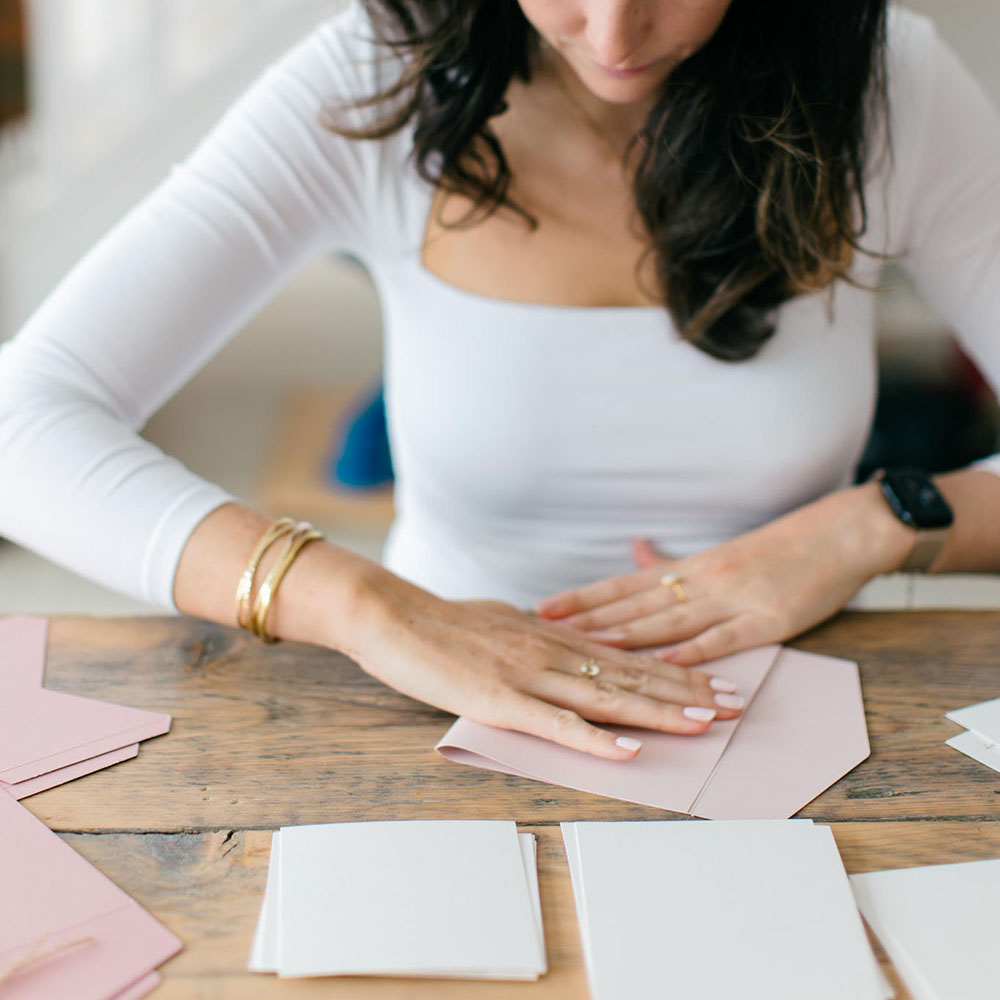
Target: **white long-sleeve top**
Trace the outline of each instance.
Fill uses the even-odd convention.
[[[870,426],[876,386],[872,293],[840,282],[829,315],[826,295],[800,296],[780,309],[777,333],[754,359],[736,364],[714,360],[681,339],[663,308],[578,308],[499,301],[454,288],[422,267],[421,248],[433,192],[412,169],[408,130],[382,141],[348,141],[322,125],[322,108],[372,94],[394,69],[373,47],[363,13],[356,8],[324,24],[261,77],[185,162],[93,249],[0,353],[0,533],[109,586],[168,607],[181,550],[200,520],[231,497],[140,438],[137,432],[151,415],[267,301],[306,259],[333,251],[348,251],[367,263],[379,290],[384,314],[388,416],[397,478],[397,516],[384,557],[390,568],[446,597],[493,596],[526,605],[545,594],[630,569],[629,539],[646,536],[678,556],[709,547],[849,482]],[[983,93],[924,18],[895,9],[889,27],[890,157],[875,151],[868,180],[869,249],[898,255],[924,294],[947,318],[996,391],[1000,385],[1000,120]],[[853,271],[862,284],[874,284],[881,261],[858,254]],[[1000,474],[1000,457],[983,464]]]

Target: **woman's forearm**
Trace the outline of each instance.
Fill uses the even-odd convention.
[[[1000,476],[980,469],[964,469],[934,477],[935,483],[953,510],[954,522],[949,531],[946,544],[930,571],[936,573],[975,572],[1000,572]]]
[[[359,636],[373,616],[379,591],[378,580],[383,577],[406,586],[371,560],[323,541],[313,541],[301,551],[273,597],[267,621],[268,632],[276,637],[327,645],[357,656]],[[184,548],[175,578],[174,597],[178,608],[185,613],[231,625],[237,624],[235,590],[256,544],[273,521],[239,504],[229,503],[215,510],[199,524]],[[255,576],[258,587],[280,554],[285,541],[279,540],[266,551]]]
[[[841,525],[845,565],[859,572],[864,578],[897,571],[905,562],[917,539],[917,532],[895,517],[874,479],[863,484],[834,493],[777,521],[775,525],[787,524],[796,533],[811,520],[817,524]],[[978,469],[963,469],[933,477],[935,483],[952,508],[954,520],[941,551],[930,568],[932,573],[977,572],[1000,572],[1000,476]]]

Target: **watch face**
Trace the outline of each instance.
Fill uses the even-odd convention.
[[[951,525],[953,518],[952,511],[925,471],[917,469],[895,469],[883,471],[881,480],[883,492],[899,518],[905,522],[919,529],[945,528]]]

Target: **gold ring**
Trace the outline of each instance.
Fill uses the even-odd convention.
[[[585,677],[589,679],[596,678],[599,674],[601,668],[593,658],[591,658],[579,665],[579,672]]]
[[[667,573],[662,576],[659,582],[673,591],[679,603],[687,603],[689,599],[687,594],[678,575],[674,573]]]

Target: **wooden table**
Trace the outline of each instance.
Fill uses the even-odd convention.
[[[446,762],[432,749],[451,719],[375,682],[340,655],[287,643],[267,648],[243,633],[184,618],[103,620],[61,617],[52,621],[46,683],[52,688],[174,714],[172,733],[142,745],[139,757],[25,800],[25,806],[183,938],[186,949],[166,966],[156,1000],[256,1000],[260,998],[587,998],[570,883],[557,823],[564,820],[646,820],[670,818],[673,814]],[[540,881],[550,972],[537,985],[377,979],[280,980],[244,971],[264,886],[272,830],[285,824],[402,819],[509,818],[538,835]],[[873,755],[799,814],[832,825],[845,865],[850,872],[1000,857],[1000,776],[942,744],[957,728],[942,717],[946,710],[1000,695],[1000,613],[846,613],[795,642],[797,647],[860,661]]]

